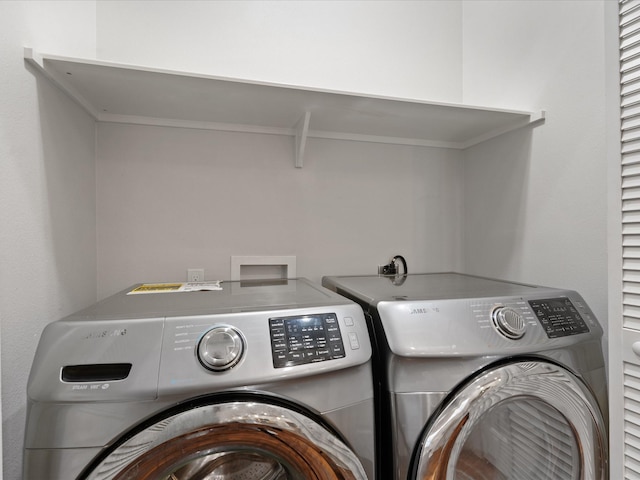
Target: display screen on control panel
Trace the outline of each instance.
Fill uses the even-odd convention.
[[[345,350],[336,314],[321,314],[275,318],[269,320],[273,364],[275,368],[280,368],[317,362],[345,357]]]
[[[561,298],[543,299],[529,301],[529,305],[540,322],[549,338],[556,338],[589,332],[589,329],[577,310],[568,298],[562,296]]]

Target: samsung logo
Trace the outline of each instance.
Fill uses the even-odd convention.
[[[90,332],[89,334],[83,337],[83,339],[96,339],[112,337],[116,337],[123,336],[127,334],[126,328],[122,329],[107,330]]]
[[[410,309],[410,313],[411,315],[420,314],[426,314],[428,313],[428,309],[426,308],[412,308]]]

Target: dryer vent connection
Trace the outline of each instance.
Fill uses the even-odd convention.
[[[408,273],[407,265],[406,261],[404,257],[400,255],[395,255],[391,260],[389,264],[383,265],[378,265],[378,275],[397,275],[401,273],[405,275]],[[402,264],[402,271],[400,273],[399,264]]]

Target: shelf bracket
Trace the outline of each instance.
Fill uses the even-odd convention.
[[[99,113],[93,105],[88,101],[72,86],[52,70],[48,69],[45,63],[45,58],[30,47],[24,47],[24,60],[33,67],[67,95],[80,106],[85,109],[88,114],[92,116],[95,120],[99,120]]]
[[[308,110],[295,126],[295,168],[302,168],[304,156],[309,129],[310,117],[311,113]]]

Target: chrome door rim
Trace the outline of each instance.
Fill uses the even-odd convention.
[[[216,435],[216,429],[227,427],[226,433],[244,431],[245,438],[247,433],[265,438],[281,436],[299,441],[306,446],[314,449],[313,456],[317,454],[321,462],[325,462],[322,475],[314,478],[366,480],[367,476],[360,461],[352,450],[336,435],[308,416],[285,407],[258,401],[228,401],[224,403],[206,405],[183,411],[158,422],[137,433],[116,448],[99,463],[88,475],[87,480],[103,480],[137,478],[139,474],[129,477],[121,472],[134,471],[140,465],[144,465],[146,455],[155,449],[161,451],[174,440],[190,436]],[[251,443],[242,444],[226,435],[220,445],[205,452],[199,451],[198,455],[211,454],[222,450],[228,440],[230,445],[240,446],[244,450],[251,450]],[[175,463],[167,465],[165,475],[169,475],[171,469],[179,465]],[[183,464],[190,459],[187,452],[181,462]],[[263,450],[275,458],[278,454]],[[288,458],[281,458],[287,464]]]
[[[444,401],[442,409],[436,412],[423,431],[412,461],[412,479],[427,480],[448,480],[454,478],[454,471],[461,448],[484,413],[500,403],[521,397],[539,400],[557,409],[571,427],[580,445],[580,480],[603,480],[607,478],[607,451],[605,423],[595,398],[587,386],[577,377],[565,368],[557,364],[541,360],[530,360],[498,365],[483,371],[452,396]]]

